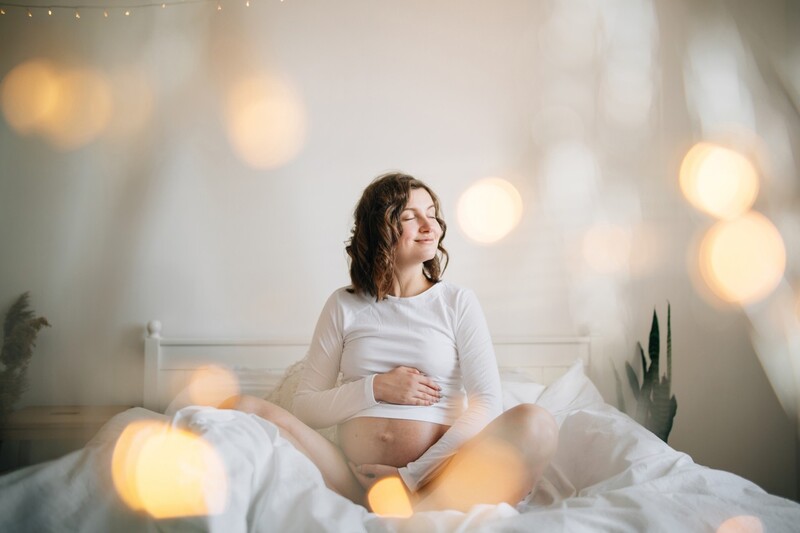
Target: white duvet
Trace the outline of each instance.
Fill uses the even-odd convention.
[[[114,490],[110,465],[117,437],[131,420],[167,418],[137,407],[113,418],[83,450],[0,477],[0,531],[217,531],[228,533],[251,531],[411,532],[450,531],[652,531],[767,532],[800,531],[800,504],[768,494],[749,481],[729,473],[696,465],[688,455],[673,450],[638,424],[605,403],[578,364],[545,391],[530,384],[508,383],[505,389],[506,408],[518,402],[535,400],[553,412],[561,426],[559,450],[538,488],[520,505],[476,506],[467,514],[454,511],[419,513],[407,519],[380,518],[327,489],[314,465],[280,436],[274,426],[254,416],[237,412],[197,407],[183,408],[171,420],[172,424],[202,436],[217,451],[227,473],[229,486],[227,506],[215,516],[159,520],[129,510]]]

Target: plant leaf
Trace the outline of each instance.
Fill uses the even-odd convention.
[[[626,361],[625,366],[627,376],[629,384],[633,393],[634,397],[637,402],[640,394],[640,388],[637,376],[631,364]]]
[[[640,355],[641,367],[642,365],[643,380],[644,382],[644,375],[647,369],[647,364],[644,353],[641,343],[637,342],[637,347]]]
[[[617,403],[618,407],[622,412],[626,412],[626,409],[622,387],[622,382],[618,372],[615,366],[612,361],[610,361],[614,374],[615,378],[616,390]]]
[[[649,380],[658,381],[659,373],[660,334],[659,329],[658,318],[655,310],[654,309],[649,338],[649,349],[648,351],[650,359],[653,376],[649,377]]]
[[[671,330],[671,306],[668,300],[668,309],[667,332],[667,377],[669,382],[671,383],[672,373],[672,353]]]
[[[4,322],[4,335],[2,347],[0,351],[0,427],[10,414],[15,404],[26,390],[27,386],[27,369],[38,332],[42,328],[50,325],[44,317],[34,317],[34,313],[29,308],[29,293],[25,292],[17,298],[7,313]]]
[[[16,325],[20,323],[25,322],[33,318],[33,313],[29,308],[29,292],[26,291],[17,298],[8,310],[4,323],[4,338],[7,338]]]

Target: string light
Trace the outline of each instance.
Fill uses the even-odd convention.
[[[108,7],[86,4],[60,4],[32,6],[21,3],[8,2],[0,0],[0,16],[4,16],[8,14],[9,10],[13,11],[15,8],[24,9],[25,15],[29,18],[33,18],[35,11],[42,10],[43,14],[46,10],[47,16],[54,16],[56,10],[73,10],[75,18],[80,19],[82,11],[102,10],[103,18],[109,18],[111,10],[123,10],[125,16],[130,16],[133,9],[138,9],[150,7],[159,7],[164,10],[168,6],[192,4],[210,3],[212,0],[171,0],[167,1],[159,0],[152,1],[151,3],[139,3],[135,4],[131,3]],[[216,4],[216,11],[223,11],[222,0],[213,0]],[[244,0],[245,7],[251,7],[252,0]],[[282,4],[284,0],[279,0]]]

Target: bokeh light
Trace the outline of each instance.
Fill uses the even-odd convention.
[[[46,60],[34,59],[16,66],[3,78],[1,92],[3,113],[8,124],[20,134],[28,134],[34,132],[47,118],[53,111],[58,101],[58,75],[53,65]]]
[[[751,131],[756,129],[756,104],[752,90],[756,86],[747,78],[751,60],[742,39],[742,35],[729,17],[704,17],[702,31],[692,32],[687,41],[682,73],[687,109],[705,135],[724,135],[732,126],[736,128],[743,127]]]
[[[746,212],[753,204],[759,192],[759,182],[757,173],[752,163],[745,157],[736,151],[706,142],[701,142],[693,146],[686,155],[681,165],[679,178],[681,190],[686,198],[693,206],[718,218],[732,219]]]
[[[64,151],[77,149],[95,140],[105,129],[109,121],[114,105],[109,81],[98,71],[87,68],[60,69],[46,60],[32,60],[16,66],[3,80],[2,93],[3,112],[10,126],[20,134],[26,135],[35,133],[41,135],[55,147]]]
[[[380,516],[391,517],[407,518],[413,515],[413,510],[403,482],[398,476],[390,476],[379,480],[370,488],[367,497],[371,511]]]
[[[503,238],[517,226],[522,216],[523,205],[521,196],[515,187],[507,181],[500,178],[493,177],[480,180],[469,187],[460,197],[457,206],[457,218],[461,229],[470,239],[482,243],[490,243],[495,242]]]
[[[228,479],[222,462],[215,450],[203,439],[189,432],[171,427],[163,422],[148,420],[132,422],[121,434],[116,444],[112,458],[112,476],[114,485],[122,500],[133,510],[145,512],[157,519],[220,514],[225,510],[228,500]]]
[[[758,517],[746,515],[742,515],[731,518],[722,523],[718,528],[716,533],[763,533],[764,531],[763,525],[761,521]]]
[[[780,234],[773,224],[764,216],[756,212],[751,212],[732,221],[721,221],[714,225],[704,236],[699,248],[699,263],[701,276],[713,293],[726,302],[749,304],[760,300],[773,291],[782,278],[786,264],[786,250]]]
[[[42,124],[42,133],[54,147],[64,151],[73,150],[86,145],[93,141],[103,132],[109,121],[113,110],[113,102],[111,88],[108,81],[100,72],[87,68],[77,68],[61,72],[58,83],[58,98],[57,105]]]
[[[306,131],[306,120],[304,107],[298,95],[287,82],[265,75],[260,75],[240,80],[232,86],[228,92],[225,107],[225,114],[228,136],[235,151],[247,164],[257,168],[267,169],[282,166],[294,158],[300,151],[304,144]]]
[[[209,365],[197,369],[190,378],[187,390],[189,404],[194,405],[217,407],[227,399],[240,394],[240,387],[238,378],[235,373],[225,367],[214,365]]]
[[[632,237],[629,229],[615,224],[596,224],[585,232],[582,242],[582,251],[585,262],[593,271],[603,274],[612,274],[623,273],[629,270]]]
[[[435,489],[436,507],[466,511],[476,503],[495,505],[503,502],[516,501],[525,494],[519,494],[520,488],[530,481],[529,469],[516,447],[500,438],[488,437],[463,448],[454,456],[445,474]]]

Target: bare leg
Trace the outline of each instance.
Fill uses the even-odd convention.
[[[497,504],[503,502],[515,505],[536,485],[556,450],[558,438],[558,427],[551,415],[541,407],[531,404],[523,404],[503,413],[460,449],[439,476],[418,491],[415,511],[453,509],[465,511],[477,504]]]
[[[249,396],[240,396],[227,399],[220,408],[230,408],[257,415],[273,423],[277,426],[282,437],[288,440],[314,463],[321,472],[326,485],[331,489],[360,505],[364,505],[364,490],[349,469],[346,458],[340,449],[316,431],[306,425],[285,409],[260,398]]]

